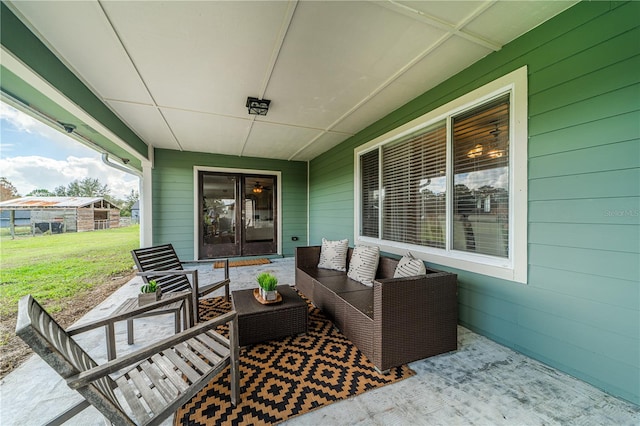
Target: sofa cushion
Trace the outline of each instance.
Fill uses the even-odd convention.
[[[354,291],[346,293],[340,295],[341,299],[345,301],[349,305],[359,311],[365,314],[368,318],[373,318],[374,314],[374,307],[373,309],[374,297],[373,288],[367,288],[367,289],[358,291]],[[349,316],[348,312],[345,313],[345,317]],[[348,318],[344,319],[348,321]]]
[[[319,268],[342,271],[346,271],[346,261],[348,249],[348,239],[333,241],[327,240],[323,237],[322,242],[321,251],[318,266]]]
[[[377,246],[357,245],[356,246],[353,251],[350,262],[347,276],[352,279],[362,283],[368,286],[372,286],[377,271],[379,256],[379,249]]]
[[[339,295],[346,292],[357,291],[369,288],[368,287],[357,281],[350,279],[347,275],[343,273],[342,275],[330,276],[323,277],[320,283],[324,288],[334,293]]]
[[[426,274],[426,268],[423,261],[419,259],[414,258],[412,254],[408,251],[407,255],[403,256],[398,263],[394,274],[394,278],[415,276],[422,275]]]
[[[315,279],[319,279],[320,280],[326,277],[340,275],[344,276],[346,272],[336,270],[332,270],[319,268],[314,266],[315,267],[298,267],[299,270],[305,273],[309,276]]]

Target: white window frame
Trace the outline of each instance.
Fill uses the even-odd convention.
[[[526,284],[528,275],[528,156],[528,102],[527,67],[524,66],[499,78],[358,147],[354,151],[354,220],[354,240],[356,244],[373,244],[379,246],[382,251],[402,255],[409,251],[415,256],[428,262],[462,270]],[[489,100],[510,92],[509,161],[509,252],[507,258],[498,257],[456,250],[452,248],[452,239],[448,237],[446,248],[442,249],[396,242],[359,235],[361,227],[361,182],[360,155],[401,138],[445,119],[450,130],[451,117],[458,113],[481,105]],[[447,236],[452,235],[451,213],[453,188],[451,149],[451,132],[447,130],[447,217],[446,222]]]

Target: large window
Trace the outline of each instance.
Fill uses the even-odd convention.
[[[375,243],[388,252],[403,254],[408,250],[428,261],[526,283],[526,67],[502,78],[361,147],[356,150],[357,231],[356,242]]]

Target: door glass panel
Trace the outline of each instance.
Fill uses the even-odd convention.
[[[244,184],[244,222],[245,226],[244,239],[245,243],[273,243],[275,237],[274,216],[274,191],[273,189],[275,181],[272,177],[256,176],[246,176]]]
[[[235,246],[236,240],[236,194],[237,180],[235,176],[206,174],[202,176],[202,225],[203,245],[208,249],[204,251],[211,255],[235,254],[231,246]]]

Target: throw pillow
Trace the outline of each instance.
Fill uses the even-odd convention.
[[[348,239],[334,241],[330,241],[323,238],[318,268],[329,269],[341,271],[346,271],[346,260],[348,249]]]
[[[412,254],[408,251],[407,255],[403,256],[398,263],[394,273],[394,278],[403,277],[407,277],[426,274],[426,268],[423,261],[419,259],[414,258]]]
[[[349,267],[348,277],[369,286],[373,286],[373,281],[375,278],[379,260],[379,247],[375,246],[356,245],[352,254]]]

